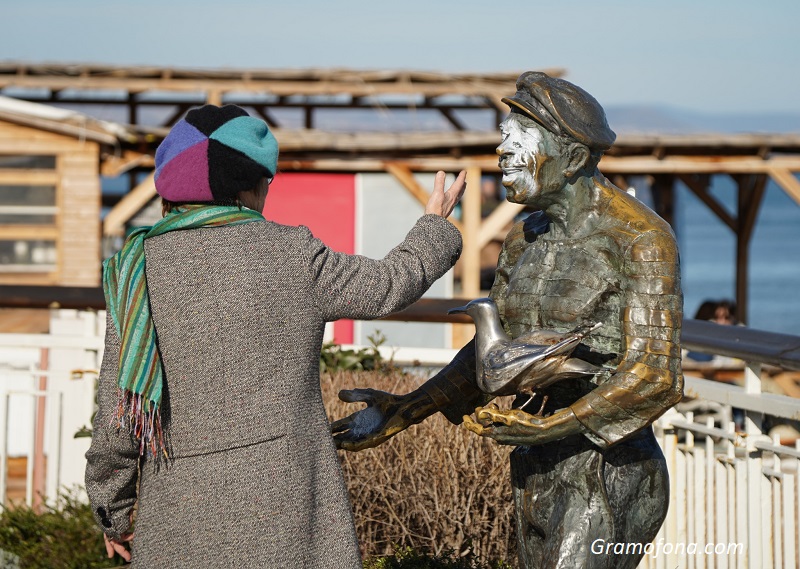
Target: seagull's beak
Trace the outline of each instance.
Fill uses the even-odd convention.
[[[448,314],[463,314],[467,312],[467,307],[466,305],[464,306],[458,307],[448,310]]]

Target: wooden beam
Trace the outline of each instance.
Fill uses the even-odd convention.
[[[442,107],[438,109],[441,113],[451,124],[455,129],[459,131],[463,131],[467,130],[467,129],[463,122],[453,113],[452,109]]]
[[[767,175],[755,175],[748,177],[748,189],[745,202],[741,205],[744,207],[743,217],[740,213],[739,224],[739,230],[745,234],[748,242],[749,242],[756,224],[757,217],[762,201],[766,187]]]
[[[0,170],[0,184],[5,185],[18,185],[33,186],[37,185],[50,186],[58,185],[60,177],[57,171],[53,170],[44,170],[22,169],[14,170],[8,169],[6,170]]]
[[[682,157],[673,159],[668,157],[661,161],[649,158],[634,157],[618,158],[603,158],[599,167],[609,178],[614,174],[726,174],[769,173],[782,170],[800,172],[800,156],[794,157],[786,156],[764,160],[740,157],[736,159],[723,160],[718,157],[708,157],[692,158]],[[414,171],[457,171],[472,165],[479,166],[483,172],[499,172],[497,155],[482,154],[457,158],[450,156],[433,156],[411,157],[402,161]],[[376,171],[385,170],[386,160],[366,157],[352,160],[329,158],[287,159],[281,160],[281,169],[286,170],[307,170],[312,169],[342,171]],[[356,152],[357,148],[347,149]]]
[[[280,128],[280,124],[275,118],[267,109],[266,105],[253,105],[253,107],[256,111],[269,126],[269,127],[273,129]]]
[[[630,186],[625,176],[620,174],[616,174],[612,176],[611,180],[613,184],[622,190],[626,192],[630,192]]]
[[[191,107],[191,105],[183,104],[178,104],[173,114],[168,117],[162,123],[162,127],[170,127],[174,125]]]
[[[487,102],[491,104],[498,112],[503,114],[503,115],[507,114],[510,110],[509,106],[502,101],[503,96],[496,94],[490,94],[486,96]]]
[[[417,181],[408,165],[404,163],[396,162],[383,162],[383,169],[394,177],[424,208],[430,198],[430,194]],[[463,233],[462,223],[452,217],[448,219]]]
[[[123,197],[119,202],[106,216],[103,222],[103,236],[121,235],[124,233],[125,223],[138,212],[157,195],[154,180],[154,173],[151,173],[147,178]]]
[[[681,173],[698,174],[727,173],[767,173],[774,168],[792,171],[800,171],[800,156],[778,156],[765,160],[757,157],[747,156],[667,156],[662,159],[645,156],[629,156],[625,157],[611,156],[604,156],[601,161],[599,167],[606,175],[615,174],[677,174]]]
[[[285,159],[279,159],[279,171],[307,171],[311,170],[328,171],[365,172],[388,171],[385,164],[396,163],[399,161],[372,158],[356,159],[351,160],[331,158],[319,159]],[[411,158],[399,162],[415,172],[436,172],[440,170],[448,172],[457,172],[472,166],[478,166],[483,171],[499,172],[496,155],[494,158],[480,158],[470,157],[458,158],[446,157],[424,158]]]
[[[15,123],[21,123],[26,126],[73,137],[81,141],[88,141],[97,142],[113,146],[119,144],[118,136],[102,130],[94,126],[91,122],[82,125],[69,123],[64,121],[54,121],[49,119],[25,115],[25,116],[4,111],[0,113],[0,119]]]
[[[739,220],[734,219],[719,201],[712,195],[708,192],[708,181],[702,182],[695,177],[685,174],[680,174],[676,177],[682,182],[724,223],[736,234]]]
[[[418,94],[437,96],[457,94],[467,96],[484,96],[488,93],[500,97],[513,93],[513,84],[494,84],[481,81],[443,81],[434,83],[414,82],[367,82],[359,78],[348,81],[329,81],[255,80],[227,79],[215,80],[207,78],[189,79],[153,79],[129,77],[109,78],[44,77],[31,76],[10,78],[0,75],[0,88],[10,87],[29,88],[97,90],[122,90],[142,93],[149,91],[206,92],[211,85],[224,92],[248,93],[255,92],[289,96],[306,95],[310,96],[347,94],[358,97],[362,96]]]
[[[651,187],[655,212],[674,228],[674,177],[667,174],[658,174],[653,177],[654,179]]]
[[[497,206],[492,213],[483,220],[478,236],[477,242],[479,249],[482,249],[491,241],[524,209],[525,205],[504,201]]]
[[[771,178],[791,197],[800,205],[800,182],[794,174],[788,169],[775,167],[768,169],[768,173]]]
[[[59,233],[58,228],[54,225],[9,225],[5,224],[0,226],[0,240],[52,240],[54,241],[59,239]]]
[[[104,156],[101,161],[100,172],[101,176],[116,177],[130,171],[135,168],[144,167],[154,167],[154,158],[149,154],[131,150],[125,150],[119,155],[114,154]]]
[[[392,175],[424,208],[431,196],[417,181],[407,164],[395,162],[384,162],[384,167],[385,171]]]

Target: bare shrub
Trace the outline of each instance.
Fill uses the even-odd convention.
[[[511,448],[477,436],[460,426],[453,426],[439,413],[378,447],[355,453],[340,451],[340,458],[354,510],[357,530],[364,556],[390,555],[395,545],[408,546],[438,554],[448,550],[463,553],[470,547],[479,558],[486,560],[502,559],[516,564],[515,530],[508,457]],[[337,396],[338,390],[356,387],[370,387],[396,393],[407,393],[422,383],[420,377],[394,372],[339,372],[322,375],[322,392],[328,414],[332,420],[348,415],[361,406],[341,402]]]

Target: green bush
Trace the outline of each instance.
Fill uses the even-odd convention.
[[[24,505],[3,509],[0,513],[0,549],[19,557],[19,569],[100,569],[124,564],[120,557],[110,560],[106,555],[102,533],[95,523],[90,506],[80,500],[72,493],[60,496],[58,507],[47,507],[41,514]]]
[[[342,346],[331,342],[323,344],[320,356],[320,374],[340,371],[375,371],[392,368],[392,363],[384,360],[378,349],[387,340],[379,330],[373,335],[368,336],[371,346],[356,350],[350,349],[343,349]]]

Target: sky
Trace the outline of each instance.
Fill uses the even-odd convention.
[[[0,61],[116,64],[206,68],[295,68],[408,69],[447,72],[520,72],[531,69],[564,68],[568,79],[590,92],[604,105],[664,106],[706,113],[800,113],[800,32],[800,0],[676,0],[656,2],[648,0],[570,0],[530,1],[504,5],[483,0],[405,0],[390,2],[355,0],[286,0],[282,2],[247,0],[141,0],[134,2],[107,0],[4,0],[0,13]]]

